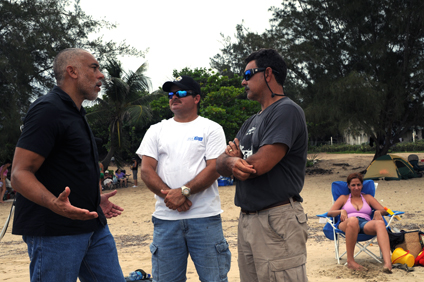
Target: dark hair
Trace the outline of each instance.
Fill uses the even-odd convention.
[[[254,60],[255,60],[257,67],[270,67],[276,72],[273,72],[277,82],[283,87],[287,74],[287,67],[285,62],[280,54],[276,50],[272,49],[267,49],[263,48],[250,54],[245,60],[246,64]]]
[[[363,184],[363,178],[362,174],[358,173],[354,173],[350,174],[347,178],[347,182],[349,186],[351,182],[351,181],[356,178],[359,179],[362,184]]]

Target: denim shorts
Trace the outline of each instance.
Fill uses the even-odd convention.
[[[186,281],[187,262],[188,254],[191,257],[198,273],[199,277],[199,281],[216,282],[226,282],[231,262],[231,254],[228,244],[223,235],[221,215],[211,217],[177,220],[162,220],[152,216],[154,230],[153,241],[150,246],[150,250],[152,254],[152,273],[153,281],[167,282],[171,281],[175,282]]]
[[[357,217],[360,229],[359,234],[365,234],[364,232],[364,228],[365,224],[369,222],[369,221],[361,217]]]
[[[94,232],[65,236],[32,236],[24,235],[23,239],[26,243],[28,247],[28,252],[30,259],[30,274],[31,282],[52,281],[76,281],[78,276],[81,282],[102,281],[119,281],[126,282],[118,260],[118,256],[114,239],[107,225]]]

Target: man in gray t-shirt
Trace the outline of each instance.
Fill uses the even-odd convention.
[[[241,282],[270,281],[272,276],[275,281],[307,281],[306,266],[307,219],[302,207],[300,194],[304,183],[308,138],[305,117],[302,109],[282,92],[287,70],[284,60],[274,49],[262,49],[251,54],[246,60],[247,65],[242,83],[246,90],[248,99],[258,101],[261,105],[261,111],[248,119],[241,127],[234,142],[229,142],[225,152],[217,159],[217,169],[220,174],[226,176],[233,175],[236,180],[235,204],[241,208],[238,230],[238,259]]]

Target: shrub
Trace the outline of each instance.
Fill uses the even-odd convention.
[[[371,147],[366,143],[359,145],[352,145],[340,143],[340,144],[327,145],[315,146],[309,146],[308,153],[319,153],[323,152],[332,153],[375,153],[375,147]],[[424,151],[424,140],[418,140],[415,142],[406,142],[398,143],[393,146],[389,149],[389,153],[402,152],[417,152]]]

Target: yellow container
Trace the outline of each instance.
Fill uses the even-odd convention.
[[[413,255],[408,252],[405,251],[401,248],[397,248],[393,251],[391,259],[392,260],[392,264],[398,263],[405,264],[409,267],[413,267],[415,263],[415,259]]]

